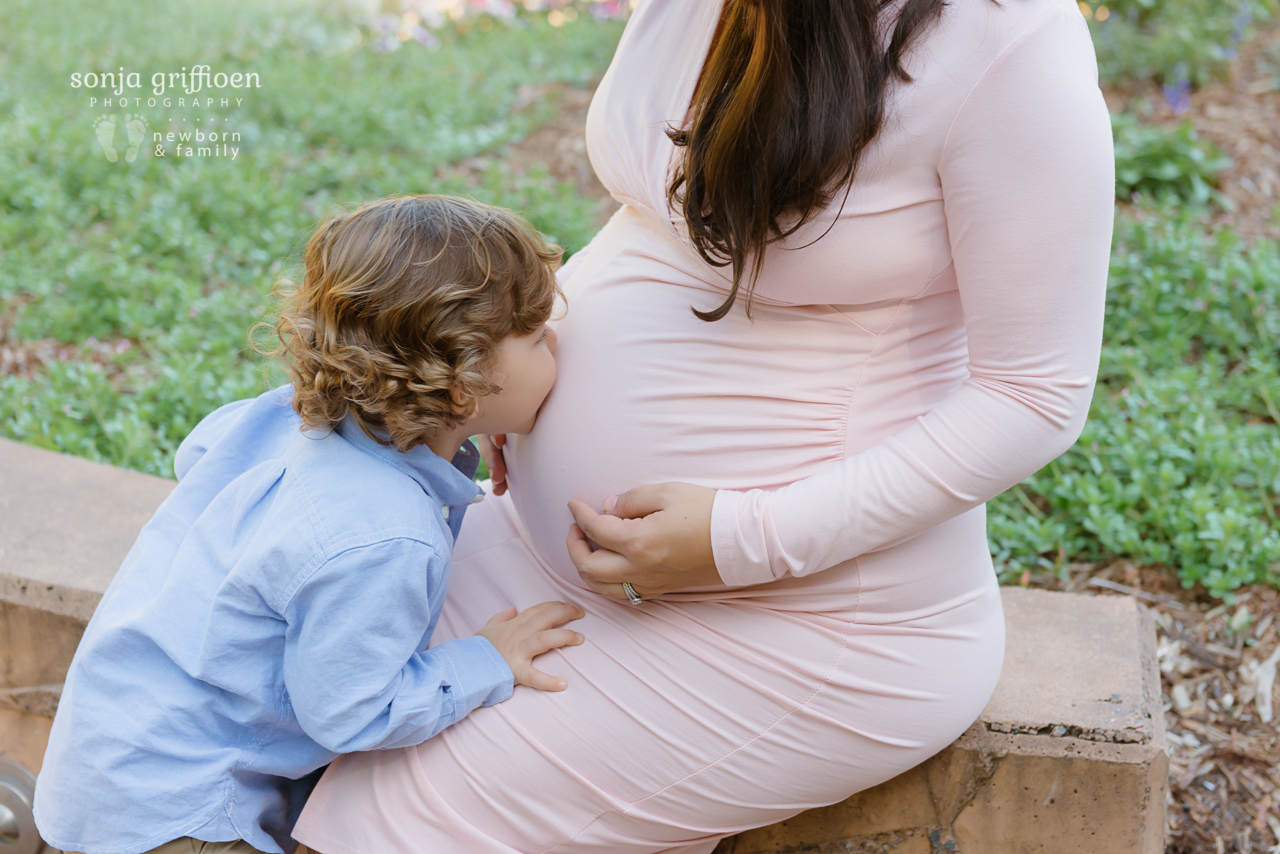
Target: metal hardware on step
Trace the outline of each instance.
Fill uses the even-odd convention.
[[[45,848],[37,830],[33,814],[33,798],[36,778],[24,767],[0,758],[0,854],[38,854]]]

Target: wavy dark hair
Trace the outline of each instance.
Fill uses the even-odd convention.
[[[696,87],[687,124],[667,131],[669,138],[684,150],[668,189],[669,204],[684,214],[695,249],[712,266],[732,266],[732,292],[716,310],[693,312],[704,321],[720,320],[729,312],[739,292],[748,259],[762,257],[767,245],[793,234],[826,207],[843,186],[847,195],[864,150],[883,127],[887,86],[892,78],[911,82],[902,60],[915,39],[940,17],[946,0],[905,0],[885,46],[887,0],[725,0],[714,43]],[[747,288],[747,315],[761,264],[756,263]],[[785,229],[779,223],[784,217],[796,217]]]

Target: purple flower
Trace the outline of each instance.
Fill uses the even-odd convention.
[[[1239,12],[1233,22],[1233,30],[1231,38],[1232,43],[1239,43],[1243,37],[1243,31],[1252,21],[1252,16],[1248,6],[1242,3]]]
[[[1176,115],[1187,111],[1190,107],[1189,95],[1190,91],[1190,82],[1179,68],[1179,74],[1175,83],[1171,86],[1166,83],[1162,88],[1165,99]]]

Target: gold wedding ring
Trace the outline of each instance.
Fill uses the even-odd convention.
[[[643,600],[632,585],[627,582],[623,582],[622,585],[624,591],[631,605],[636,605],[641,604]]]

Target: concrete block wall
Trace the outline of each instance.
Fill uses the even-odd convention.
[[[843,802],[724,840],[716,854],[832,854],[848,852],[896,852],[900,854],[1084,854],[1162,854],[1167,762],[1153,619],[1134,599],[1063,594],[1013,588],[1002,591],[1008,627],[1004,671],[994,696],[978,721],[955,743],[918,767]],[[142,525],[173,487],[173,482],[128,472],[0,439],[0,755],[38,773],[63,679],[83,629]]]

